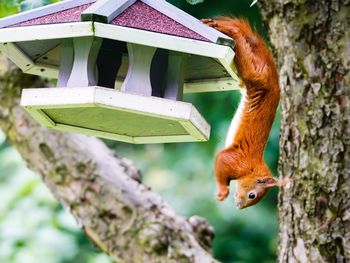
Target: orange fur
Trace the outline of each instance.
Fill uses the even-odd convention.
[[[268,168],[263,159],[263,154],[268,138],[279,102],[280,94],[278,76],[271,52],[266,47],[263,40],[256,32],[253,32],[249,24],[246,20],[225,17],[221,17],[217,20],[205,19],[202,21],[231,37],[235,40],[236,44],[235,49],[235,63],[239,74],[246,87],[246,99],[241,117],[238,122],[238,128],[234,136],[232,144],[217,154],[215,162],[215,174],[219,191],[216,198],[221,201],[225,199],[229,193],[229,183],[231,179],[236,179],[238,183],[238,188],[235,196],[238,208],[243,208],[257,203],[266,193],[270,187],[277,185],[277,180],[273,178]],[[251,193],[256,194],[256,198],[251,199],[247,197]]]

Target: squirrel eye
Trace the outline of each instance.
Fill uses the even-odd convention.
[[[250,192],[248,194],[248,199],[251,199],[252,200],[256,198],[256,192],[254,191]]]

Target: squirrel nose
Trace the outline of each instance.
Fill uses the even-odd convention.
[[[236,201],[236,206],[240,209],[244,208],[243,207],[243,202],[241,201],[237,202]]]

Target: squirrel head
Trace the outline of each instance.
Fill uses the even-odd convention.
[[[262,165],[253,169],[252,168],[250,173],[238,178],[237,183],[237,190],[235,194],[235,198],[237,207],[241,209],[251,206],[257,203],[265,196],[269,189],[275,186],[279,186],[279,180],[273,177],[270,172],[266,165]]]

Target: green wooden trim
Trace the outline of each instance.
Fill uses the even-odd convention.
[[[232,49],[234,48],[236,43],[235,42],[233,39],[223,38],[224,37],[219,37],[216,42],[216,44],[228,46],[232,48]]]
[[[25,89],[22,94],[21,105],[25,107],[32,116],[45,126],[66,131],[70,131],[111,139],[125,141],[133,143],[159,143],[189,141],[205,141],[209,138],[210,126],[194,107],[194,106],[188,103],[152,97],[147,97],[119,92],[107,88],[95,87],[86,87],[76,88],[73,87],[69,88],[57,88]],[[159,128],[152,133],[148,133],[147,126],[138,128],[136,122],[133,130],[133,134],[140,134],[140,136],[114,133],[109,132],[112,130],[120,131],[120,129],[110,129],[105,130],[98,122],[115,127],[113,123],[104,123],[105,119],[97,118],[101,114],[111,114],[110,109],[116,110],[120,114],[125,114],[121,112],[128,112],[137,114],[139,118],[147,118],[149,115],[148,125],[152,123],[158,123],[166,128],[163,132],[163,128]],[[82,114],[86,114],[85,109],[91,109],[90,115],[96,122],[81,122]],[[79,110],[78,115],[72,115],[72,109]],[[76,122],[72,123],[74,116],[79,116]],[[85,123],[90,124],[79,126],[78,123]],[[129,127],[133,127],[133,124],[128,123]],[[69,114],[68,119],[63,114]],[[150,136],[145,136],[145,134],[150,134]]]
[[[212,92],[227,91],[234,90],[238,90],[241,88],[239,79],[226,78],[224,79],[205,79],[198,81],[192,82],[188,82],[184,84],[184,93],[186,94],[193,93]]]
[[[31,69],[34,65],[35,64],[33,60],[23,51],[15,44],[13,43],[0,43],[0,51],[5,55],[19,67],[24,72]]]
[[[89,13],[86,14],[82,13],[81,16],[81,21],[91,21],[103,23],[109,23],[107,17],[102,15]]]

